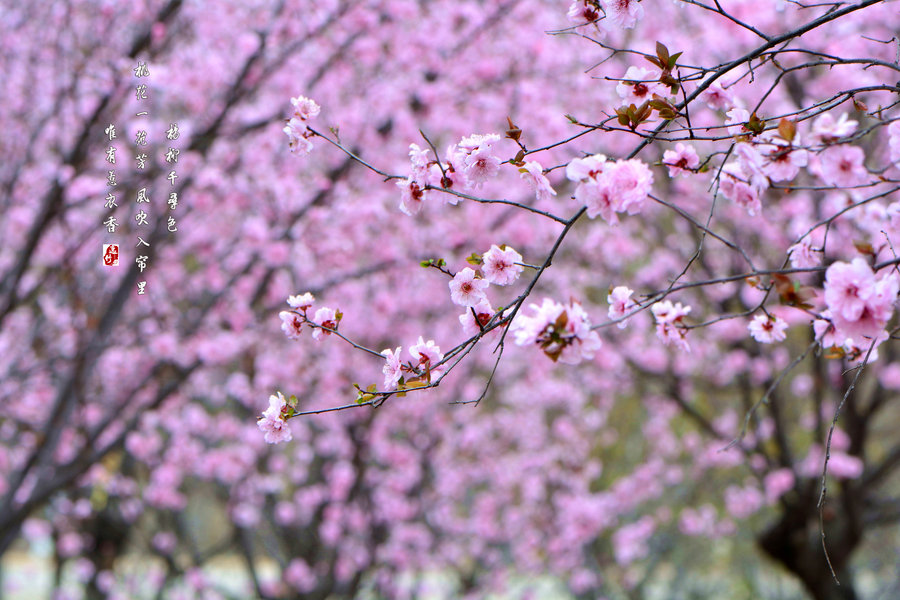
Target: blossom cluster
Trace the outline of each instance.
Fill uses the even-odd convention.
[[[824,347],[841,346],[855,343],[860,346],[867,346],[874,341],[878,343],[887,337],[885,328],[893,313],[900,286],[900,280],[894,270],[878,277],[864,259],[856,258],[851,263],[835,262],[827,268],[824,287],[824,296],[827,309],[825,317],[830,319],[831,323],[821,319],[815,322],[816,332]]]
[[[320,112],[320,107],[316,102],[303,96],[290,99],[294,109],[283,130],[288,136],[290,150],[296,154],[307,154],[311,151],[313,146],[310,140],[315,134],[308,128],[307,122],[316,117]]]
[[[549,298],[545,298],[541,305],[530,304],[531,315],[521,314],[513,321],[511,329],[514,333],[516,344],[522,346],[537,344],[551,360],[575,365],[584,360],[593,358],[594,354],[603,345],[598,335],[592,328],[591,321],[579,302],[574,301],[566,305],[556,302]]]
[[[442,163],[429,158],[430,149],[423,149],[414,143],[409,146],[409,154],[411,165],[411,173],[407,178],[396,182],[401,191],[400,211],[411,216],[420,212],[426,197],[428,187],[448,189],[460,192],[468,191],[478,187],[496,175],[500,171],[501,159],[495,154],[494,145],[502,139],[498,134],[490,134],[474,134],[463,138],[456,144],[452,144],[447,149]],[[541,194],[550,194],[549,184],[540,181],[537,175],[533,175],[534,184]],[[446,203],[456,205],[461,198],[453,194],[445,194]]]
[[[679,302],[674,304],[667,299],[654,304],[651,309],[657,324],[657,336],[666,345],[673,345],[685,352],[690,352],[690,347],[685,338],[687,331],[684,319],[691,311],[691,306],[684,306]]]
[[[407,348],[410,361],[405,364],[401,362],[402,347],[398,347],[394,350],[386,349],[382,351],[385,361],[383,368],[385,391],[398,390],[398,386],[414,379],[423,379],[429,382],[431,375],[442,373],[442,366],[438,364],[443,360],[444,356],[439,347],[431,340],[425,341],[421,335],[417,343]],[[404,374],[413,374],[412,378],[406,379]]]
[[[477,271],[468,266],[456,273],[448,284],[452,302],[466,309],[459,319],[465,334],[469,336],[477,335],[492,319],[496,311],[492,308],[486,292],[490,285],[507,286],[515,282],[524,270],[522,263],[523,257],[514,249],[506,245],[492,245],[490,249],[477,258],[480,265]]]
[[[269,407],[262,413],[262,417],[257,422],[259,429],[264,432],[265,441],[272,444],[282,442],[288,442],[292,440],[292,433],[286,419],[293,413],[293,408],[284,397],[280,391],[269,397]]]
[[[288,297],[287,302],[292,310],[279,312],[279,317],[282,321],[281,329],[289,339],[300,339],[301,332],[303,324],[311,325],[313,340],[321,340],[323,336],[331,335],[331,330],[336,330],[342,317],[341,311],[326,307],[319,307],[311,318],[307,315],[307,311],[313,306],[316,298],[309,292],[301,295],[293,295]]]
[[[597,154],[583,158],[575,158],[566,165],[566,175],[569,180],[577,182],[574,198],[586,207],[588,217],[593,218],[599,215],[611,225],[618,223],[618,213],[637,214],[641,211],[653,184],[653,174],[645,163],[638,159],[608,161],[604,155]]]

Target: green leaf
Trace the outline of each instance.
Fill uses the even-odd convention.
[[[483,264],[482,256],[476,253],[472,253],[469,257],[466,258],[466,262],[474,266],[479,266]]]

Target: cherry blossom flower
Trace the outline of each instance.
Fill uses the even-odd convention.
[[[457,273],[448,284],[451,292],[451,299],[455,304],[463,306],[474,306],[486,299],[485,291],[489,286],[489,280],[477,278],[474,269],[467,267]]]
[[[889,141],[890,155],[890,159],[895,165],[900,166],[900,121],[893,121],[888,127]]]
[[[410,347],[408,351],[411,358],[416,366],[434,372],[438,369],[434,368],[443,358],[440,348],[436,345],[433,340],[424,341],[422,336],[420,336],[417,343]]]
[[[389,391],[397,388],[397,385],[402,376],[400,356],[403,347],[398,347],[393,351],[387,348],[380,353],[385,356],[386,362],[382,369],[385,377],[384,382],[385,389]]]
[[[495,312],[486,298],[473,307],[470,307],[458,317],[466,337],[472,337],[481,333],[482,328],[491,320]],[[490,332],[495,335],[500,332],[500,328],[495,328]]]
[[[734,107],[726,113],[727,121],[726,119],[726,125],[729,133],[734,136],[743,135],[749,133],[749,130],[744,126],[751,119],[751,114],[746,109]]]
[[[541,305],[530,304],[531,315],[520,313],[511,326],[516,344],[522,346],[537,344],[551,358],[567,364],[578,364],[583,360],[593,358],[594,354],[602,345],[599,335],[591,329],[591,324],[587,314],[577,301],[565,306],[550,299],[545,297]]]
[[[330,308],[322,307],[317,310],[312,320],[312,322],[322,327],[326,327],[332,329],[336,329],[337,323],[336,311]],[[313,339],[319,340],[324,336],[331,335],[331,332],[320,328],[321,327],[315,327],[312,333]]]
[[[615,224],[619,221],[615,213],[622,212],[635,215],[640,211],[652,185],[653,176],[647,165],[638,159],[620,160],[614,163],[605,161],[605,155],[596,155],[585,158],[575,158],[567,165],[566,172],[568,179],[579,182],[573,197],[587,208],[587,216],[594,219],[598,214],[611,224]]]
[[[683,319],[691,310],[691,306],[683,306],[680,302],[673,305],[671,301],[665,300],[652,305],[651,310],[657,323],[657,335],[664,345],[674,345],[686,352],[690,352],[690,348],[685,338],[687,331],[684,326]]]
[[[405,180],[396,181],[396,185],[401,189],[401,199],[399,207],[402,212],[408,216],[412,216],[419,213],[422,209],[426,194],[426,191],[411,176]]]
[[[654,93],[663,96],[668,95],[666,87],[659,83],[660,71],[642,67],[630,66],[626,71],[621,82],[616,85],[616,92],[622,100],[621,105],[626,106],[633,104],[639,106],[644,102],[652,99]]]
[[[615,190],[619,199],[620,210],[625,211],[631,215],[639,213],[643,206],[645,200],[650,192],[653,181],[653,174],[645,163],[638,159],[630,159],[628,160],[619,160],[604,171],[604,175],[610,178],[609,186]]]
[[[821,165],[820,176],[826,184],[842,188],[851,187],[865,183],[868,178],[868,172],[864,164],[864,152],[861,147],[845,145],[835,145],[828,148],[819,154]]]
[[[539,163],[535,161],[528,161],[519,169],[521,178],[526,179],[535,191],[537,201],[546,201],[552,196],[557,196],[556,192],[552,187],[548,179],[543,173],[543,169]]]
[[[524,269],[520,264],[523,260],[522,256],[512,248],[507,246],[499,247],[493,244],[490,249],[482,255],[483,264],[481,270],[488,283],[502,286],[509,285],[518,279]]]
[[[603,5],[607,21],[626,29],[634,28],[637,21],[643,17],[644,12],[643,8],[638,0],[603,0]]]
[[[309,139],[313,134],[300,119],[292,118],[287,123],[283,130],[289,137],[289,145],[291,152],[300,155],[308,154],[312,150],[313,146]]]
[[[679,142],[675,146],[675,150],[666,150],[663,155],[662,163],[667,167],[669,176],[673,178],[679,175],[685,177],[692,175],[700,165],[700,159],[696,151],[692,145]]]
[[[310,293],[308,292],[301,295],[292,295],[288,297],[287,302],[291,307],[297,310],[306,310],[314,304],[316,298]]]
[[[861,258],[856,258],[851,263],[835,262],[826,270],[826,280],[824,285],[826,305],[832,316],[833,323],[839,334],[845,338],[874,339],[882,334],[887,323],[892,315],[900,284],[894,272],[877,279],[870,266]]]
[[[300,339],[303,321],[302,317],[294,312],[288,311],[279,311],[279,317],[282,322],[281,329],[289,339]]]
[[[570,6],[567,13],[567,17],[571,22],[579,24],[590,23],[596,21],[600,16],[600,12],[591,0],[574,0]]]
[[[465,159],[465,167],[464,171],[469,180],[473,185],[478,186],[494,176],[499,172],[501,162],[499,158],[492,154],[490,147],[480,147],[467,155]]]
[[[609,303],[608,316],[610,320],[623,319],[630,309],[638,305],[631,298],[634,291],[625,286],[616,286],[607,297],[607,302]],[[620,329],[626,327],[627,321],[623,321],[617,324]]]
[[[858,124],[856,120],[849,120],[846,113],[842,114],[836,121],[832,113],[824,113],[817,118],[813,124],[812,131],[810,135],[812,142],[819,144],[830,144],[855,132]]]
[[[747,328],[755,341],[762,343],[770,343],[782,341],[786,338],[785,330],[787,329],[788,325],[782,318],[761,314],[755,316]]]
[[[735,99],[734,94],[721,83],[719,81],[715,81],[700,94],[699,99],[707,104],[708,107],[714,110],[725,110],[735,106]]]
[[[295,98],[291,98],[291,103],[294,107],[294,112],[292,117],[303,121],[312,119],[320,113],[320,107],[316,102],[308,98],[301,96]]]
[[[280,391],[275,395],[271,395],[269,399],[269,407],[263,412],[262,417],[258,421],[258,428],[265,433],[265,441],[272,444],[291,441],[292,437],[292,433],[287,423],[283,418],[284,412],[287,407],[286,400]]]
[[[788,248],[788,253],[790,256],[791,265],[795,268],[809,268],[818,266],[821,262],[822,258],[822,252],[812,248],[812,242],[809,237],[805,237],[804,239]]]
[[[775,136],[769,136],[768,143],[757,146],[764,161],[762,167],[764,173],[772,181],[790,181],[798,175],[801,167],[806,167],[808,162],[807,151],[794,146],[799,142],[796,136],[792,143]]]

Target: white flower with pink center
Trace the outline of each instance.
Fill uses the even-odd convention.
[[[476,278],[476,272],[472,269],[468,267],[456,274],[452,280],[448,283],[451,293],[451,299],[455,304],[463,306],[475,306],[487,297],[484,290],[490,286],[488,280]]]
[[[762,314],[754,317],[748,327],[750,333],[754,340],[761,343],[770,343],[782,341],[786,338],[786,331],[788,324],[782,319],[778,317]]]
[[[882,335],[886,326],[892,315],[900,284],[894,271],[878,279],[864,259],[856,258],[851,263],[837,262],[831,265],[826,272],[825,291],[825,301],[839,338],[874,339]]]
[[[751,115],[746,109],[735,107],[728,111],[726,114],[727,119],[725,124],[727,127],[729,134],[735,136],[750,133],[750,130],[745,127],[745,125],[750,119]]]
[[[527,180],[534,190],[537,201],[543,201],[547,200],[552,196],[556,196],[556,192],[552,187],[548,179],[543,173],[543,169],[539,163],[535,161],[527,161],[520,169],[521,177]]]
[[[291,307],[297,310],[305,310],[311,307],[315,303],[315,298],[312,293],[307,292],[301,295],[292,295],[288,297],[287,302]]]
[[[606,16],[606,20],[620,27],[627,29],[634,28],[637,21],[643,17],[644,12],[643,8],[638,0],[603,0],[603,6]]]
[[[857,146],[837,145],[828,148],[819,154],[820,166],[820,176],[826,184],[841,188],[852,187],[866,183],[869,175],[864,163],[865,155],[863,149]]]
[[[330,308],[322,307],[317,310],[312,320],[312,322],[320,326],[315,328],[312,333],[313,339],[320,340],[323,335],[329,335],[332,333],[319,327],[325,327],[331,329],[337,329],[337,324],[336,311]]]
[[[813,248],[811,238],[805,237],[804,239],[788,248],[788,252],[792,267],[797,268],[809,268],[818,266],[821,262],[822,258],[822,252]]]
[[[313,134],[302,121],[296,118],[292,118],[287,123],[283,130],[289,137],[289,145],[291,152],[300,155],[308,154],[312,150],[313,146],[309,139]]]
[[[289,339],[300,339],[303,321],[303,318],[299,315],[290,311],[279,311],[279,317],[282,322],[281,329]]]
[[[511,247],[506,246],[500,247],[493,245],[482,257],[483,264],[481,269],[485,279],[492,284],[503,286],[511,284],[518,279],[524,269],[521,265],[523,259],[521,255]]]
[[[616,92],[622,100],[622,106],[633,104],[640,106],[643,102],[651,100],[654,94],[665,96],[669,95],[666,87],[659,83],[660,71],[643,67],[629,66],[622,78],[623,80],[616,85]]]
[[[675,146],[674,150],[666,150],[663,155],[663,163],[668,169],[669,176],[673,178],[679,175],[685,177],[692,175],[700,165],[700,159],[696,151],[692,145],[679,142]]]
[[[294,112],[292,116],[300,120],[309,120],[317,116],[320,112],[320,107],[316,102],[308,98],[301,96],[295,98],[291,98],[291,102],[294,107]]]
[[[858,121],[848,119],[848,115],[844,112],[836,121],[832,113],[824,113],[815,120],[812,127],[811,138],[814,143],[821,144],[829,144],[846,137],[852,134],[857,130]]]
[[[269,399],[269,407],[262,413],[262,418],[258,420],[258,428],[265,433],[265,442],[274,444],[281,442],[289,442],[292,438],[292,433],[287,423],[284,419],[284,412],[286,408],[286,400],[280,391],[275,395],[271,395]]]
[[[594,4],[588,0],[575,0],[570,6],[567,13],[568,19],[572,22],[578,24],[590,23],[597,20],[600,16],[600,12]]]
[[[480,185],[496,175],[499,171],[501,162],[497,156],[493,155],[491,146],[477,148],[465,157],[465,162],[464,173],[471,183],[476,186]]]
[[[385,356],[385,364],[382,369],[385,377],[384,382],[385,389],[389,391],[397,388],[397,385],[402,376],[400,356],[402,347],[398,347],[394,350],[386,349],[380,353]]]
[[[487,299],[485,299],[473,307],[468,307],[462,315],[458,316],[465,336],[472,337],[481,333],[483,327],[488,324],[494,315],[494,311]],[[491,331],[491,335],[496,335],[500,332],[500,328],[496,328]]]
[[[629,311],[638,305],[631,298],[634,292],[626,286],[616,286],[610,293],[607,298],[609,304],[608,317],[612,320],[623,319]],[[627,322],[623,321],[617,324],[619,328],[625,328]]]
[[[440,350],[439,346],[436,345],[433,340],[424,341],[422,336],[420,336],[417,343],[410,347],[408,351],[411,358],[415,366],[434,372],[435,366],[443,359],[443,355]]]
[[[401,190],[401,199],[399,207],[402,212],[408,216],[412,216],[420,212],[424,203],[426,193],[416,180],[411,177],[404,180],[397,181],[396,184]]]
[[[691,306],[683,306],[680,302],[673,305],[671,301],[666,300],[654,304],[651,309],[657,323],[657,335],[664,345],[674,345],[685,352],[690,352],[690,348],[685,338],[687,330],[682,319],[691,312]]]

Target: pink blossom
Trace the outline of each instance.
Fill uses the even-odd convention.
[[[656,528],[655,520],[648,515],[643,517],[637,522],[620,527],[612,536],[613,550],[616,561],[619,565],[627,565],[647,555],[648,551],[647,541],[652,535]]]
[[[822,258],[822,252],[813,248],[811,239],[807,236],[804,239],[788,248],[788,253],[790,256],[791,265],[795,268],[809,268],[818,266],[821,262]]]
[[[826,184],[842,188],[851,187],[865,183],[868,179],[868,172],[864,164],[865,153],[859,146],[839,145],[829,147],[819,154],[821,166],[820,176]]]
[[[625,286],[618,286],[611,291],[607,298],[607,302],[609,303],[608,316],[610,320],[623,319],[628,311],[638,305],[631,298],[634,291]],[[618,324],[618,328],[624,328],[627,321],[623,321]]]
[[[481,332],[481,328],[487,324],[494,315],[494,311],[486,297],[475,306],[469,308],[459,316],[459,320],[462,326],[464,334],[469,337],[473,337]],[[490,333],[499,333],[500,329],[495,329]]]
[[[631,215],[639,213],[647,196],[650,192],[653,181],[653,174],[645,163],[638,159],[631,159],[627,160],[619,160],[604,172],[604,175],[610,178],[610,185],[616,192],[620,199],[619,202],[621,209]]]
[[[723,86],[719,81],[714,82],[700,94],[699,99],[707,104],[708,107],[714,110],[724,110],[734,106],[735,102],[734,94]]]
[[[283,573],[283,580],[303,595],[315,589],[317,583],[317,579],[314,572],[302,558],[295,558],[288,564]]]
[[[692,311],[690,306],[683,306],[680,302],[673,305],[671,301],[665,300],[652,305],[651,310],[657,323],[657,335],[664,345],[674,345],[685,352],[690,352],[690,347],[685,338],[687,331],[684,325],[683,318]]]
[[[554,360],[569,364],[577,364],[586,359],[590,359],[602,344],[598,334],[593,330],[588,316],[579,303],[573,301],[570,305],[563,305],[545,297],[541,306],[530,304],[531,315],[520,313],[510,328],[514,333],[516,344],[521,346],[538,344],[545,353]]]
[[[763,482],[765,493],[765,497],[768,504],[773,504],[784,494],[794,488],[795,478],[793,471],[789,468],[783,468],[768,473],[764,478]]]
[[[760,151],[764,159],[763,168],[764,173],[772,181],[790,181],[798,175],[801,167],[806,167],[808,162],[806,150],[795,148],[790,144],[778,138],[773,138],[773,143],[760,145]]]
[[[680,175],[686,177],[692,175],[700,165],[700,159],[696,151],[692,145],[679,142],[675,146],[675,150],[666,150],[663,155],[663,164],[667,166],[669,176],[673,178]]]
[[[434,371],[436,364],[443,360],[443,355],[437,345],[431,340],[425,342],[422,336],[420,336],[417,343],[410,347],[408,351],[415,365],[421,367]]]
[[[857,121],[848,119],[848,115],[844,112],[836,121],[832,113],[824,113],[817,118],[813,124],[812,131],[810,137],[814,143],[823,144],[831,144],[842,138],[849,136],[856,131],[858,125]]]
[[[589,0],[575,0],[570,6],[567,13],[567,17],[571,22],[579,24],[588,23],[595,21],[600,17],[600,13],[596,6]]]
[[[289,137],[289,145],[291,152],[300,155],[308,154],[312,150],[313,146],[309,139],[313,134],[300,119],[292,118],[287,123],[283,130]]]
[[[292,437],[291,429],[283,417],[286,406],[286,400],[280,391],[275,395],[271,395],[269,399],[269,406],[263,413],[262,418],[258,420],[258,428],[265,433],[265,441],[272,444],[291,441]]]
[[[451,292],[451,299],[455,304],[463,306],[474,306],[486,298],[485,291],[490,285],[489,280],[477,278],[474,269],[467,267],[458,272],[448,284]]]
[[[414,178],[409,177],[405,180],[400,180],[395,183],[401,190],[401,199],[399,207],[402,212],[410,216],[417,214],[421,211],[425,198],[426,192]]]
[[[895,165],[900,166],[900,119],[891,123],[888,127],[889,141],[890,155],[890,159]]]
[[[575,182],[583,182],[590,179],[596,179],[603,171],[607,164],[605,155],[600,154],[596,154],[588,157],[572,159],[568,164],[565,171],[568,179]]]
[[[300,339],[303,321],[303,318],[299,315],[290,311],[279,311],[279,317],[282,322],[281,329],[289,339]]]
[[[751,114],[745,109],[736,107],[729,110],[726,114],[727,119],[725,124],[727,127],[729,133],[734,136],[744,135],[751,132],[744,125],[750,120]]]
[[[527,161],[519,170],[522,178],[527,180],[534,190],[537,201],[546,201],[552,196],[556,196],[556,192],[552,187],[548,179],[543,173],[543,169],[539,163],[535,161]]]
[[[643,17],[644,12],[643,8],[638,0],[603,0],[603,5],[607,20],[620,27],[627,29],[633,28],[638,20]]]
[[[466,156],[464,172],[467,177],[472,184],[478,186],[494,176],[499,172],[500,166],[500,160],[497,156],[493,155],[490,147],[480,147]]]
[[[385,356],[386,362],[382,369],[384,376],[384,382],[385,390],[393,390],[397,388],[397,385],[402,376],[400,356],[402,348],[398,347],[393,351],[387,348],[380,353]]]
[[[841,479],[855,479],[861,476],[864,467],[863,462],[859,457],[846,454],[845,452],[832,450],[831,455],[828,461],[827,470],[828,474]]]
[[[880,336],[892,315],[900,284],[896,275],[892,272],[877,279],[868,264],[861,258],[856,258],[851,263],[837,262],[831,265],[826,272],[825,291],[825,301],[836,328],[844,337],[873,339]]]
[[[782,341],[786,338],[785,330],[787,329],[788,325],[784,320],[778,317],[761,314],[755,316],[747,328],[755,341],[762,343],[772,343]]]
[[[320,326],[315,328],[312,333],[313,339],[320,340],[324,334],[326,336],[332,333],[319,327],[325,327],[331,329],[337,329],[337,319],[335,310],[327,307],[322,307],[317,310],[312,320],[312,322]]]
[[[725,491],[724,497],[726,508],[731,515],[739,519],[745,519],[758,511],[763,506],[763,495],[757,487],[750,485],[742,488],[737,486],[729,486]]]
[[[490,249],[482,255],[483,262],[481,270],[488,283],[502,286],[509,285],[518,279],[524,269],[521,265],[523,257],[511,247],[505,245],[501,248],[493,244]]]
[[[316,102],[308,98],[301,96],[295,98],[291,98],[291,102],[294,107],[294,112],[292,117],[303,121],[311,119],[317,116],[320,112],[320,107]]]
[[[651,100],[654,94],[664,96],[668,95],[667,88],[659,83],[660,71],[642,67],[630,66],[626,71],[621,82],[616,85],[616,92],[622,100],[621,105],[626,106],[633,104],[640,106],[643,102]]]
[[[311,307],[315,301],[315,297],[310,293],[308,292],[301,295],[292,295],[288,297],[287,302],[292,308],[299,310],[305,310]]]

